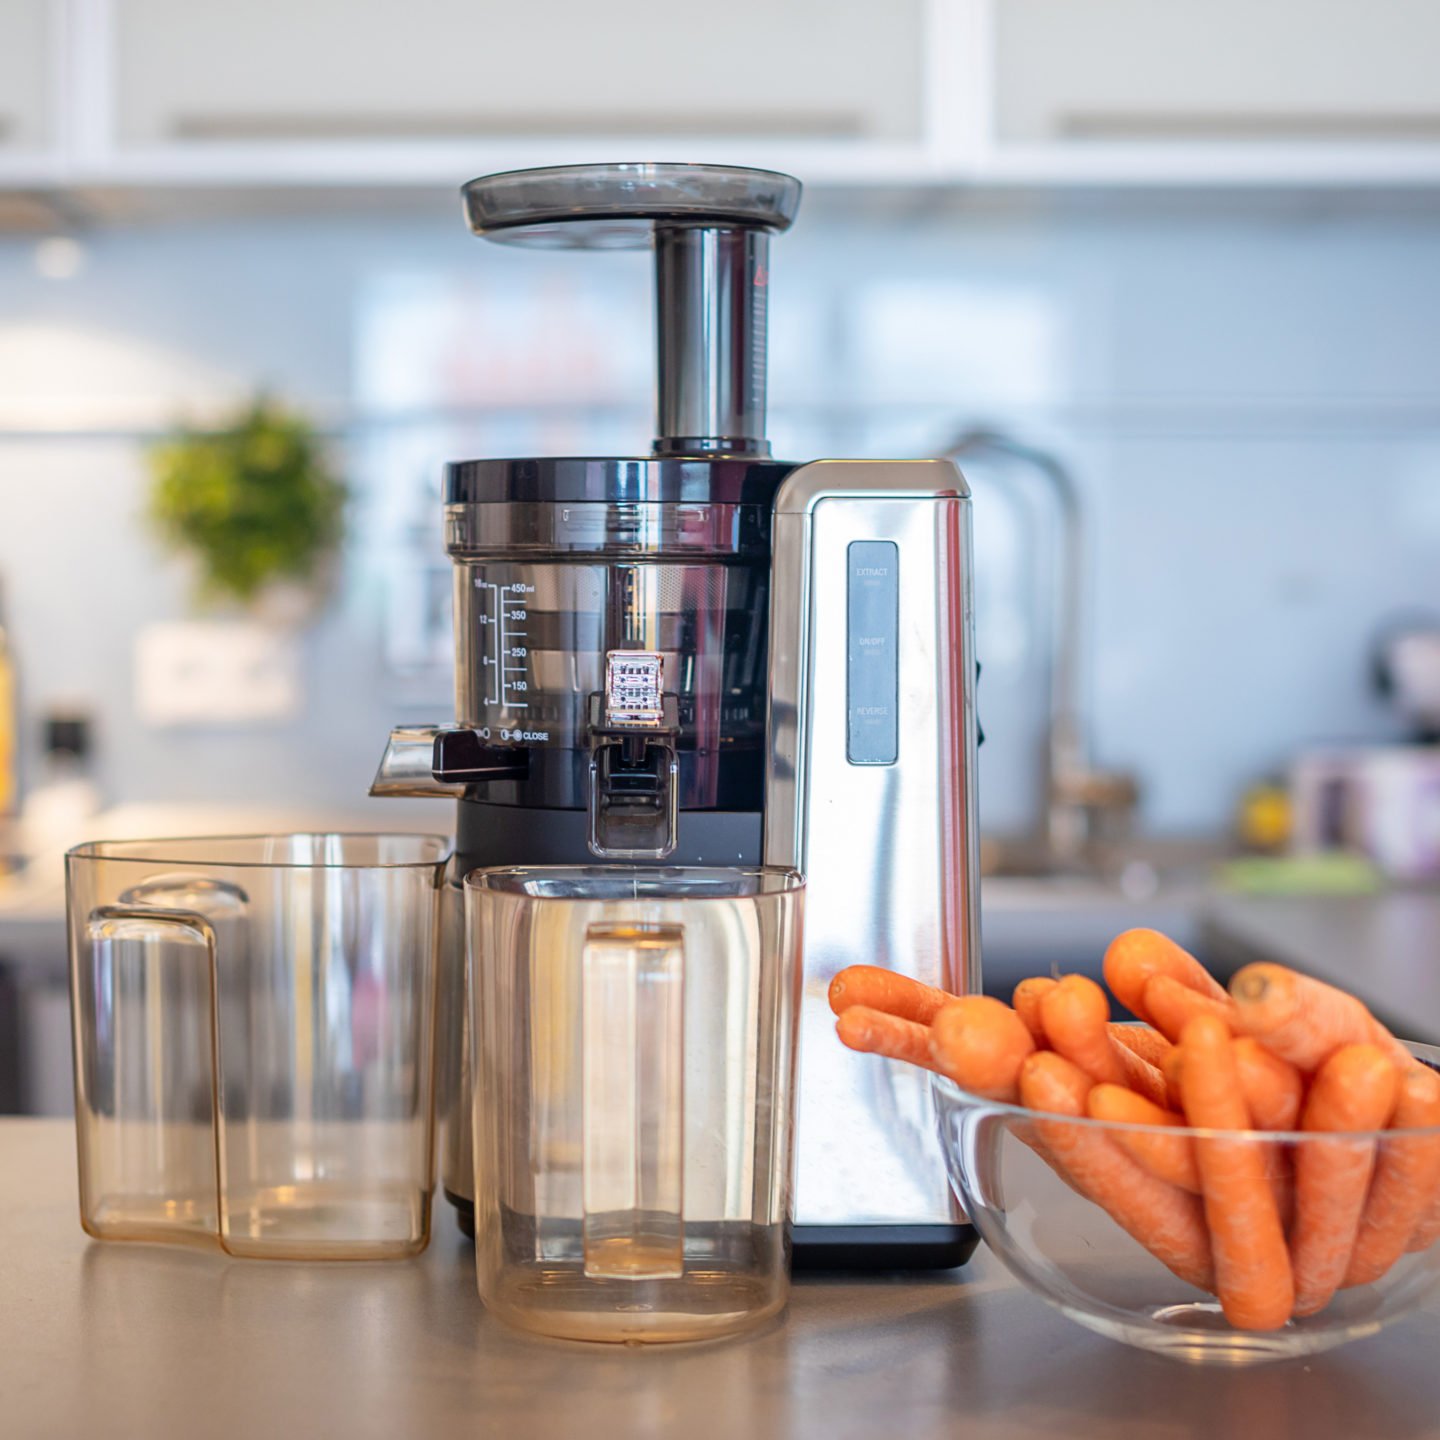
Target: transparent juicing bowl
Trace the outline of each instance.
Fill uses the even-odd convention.
[[[1348,1251],[1340,1255],[1339,1287],[1326,1301],[1272,1329],[1240,1329],[1229,1323],[1208,1279],[1178,1275],[1120,1225],[1113,1196],[1109,1208],[1080,1191],[1055,1157],[1075,1145],[1123,1148],[1127,1137],[1159,1134],[1224,1159],[1249,1163],[1272,1184],[1283,1214],[1293,1209],[1296,1177],[1303,1165],[1322,1185],[1327,1175],[1374,1173],[1396,1161],[1396,1175],[1414,1173],[1440,1143],[1440,1128],[1349,1132],[1212,1131],[1181,1126],[1154,1127],[1054,1116],[973,1096],[943,1076],[932,1078],[940,1136],[955,1193],[989,1247],[1019,1280],[1079,1324],[1122,1342],[1194,1363],[1245,1365],[1321,1352],[1372,1334],[1413,1312],[1440,1290],[1440,1232],[1423,1220],[1384,1265],[1348,1269]],[[1408,1048],[1418,1061],[1440,1070],[1440,1050],[1412,1043]],[[1433,1188],[1413,1196],[1422,1217],[1434,1213],[1440,1200]],[[1413,1192],[1400,1189],[1401,1204]]]
[[[447,843],[434,835],[296,834],[288,835],[91,843],[69,852],[67,870],[81,1221],[95,1238],[213,1244],[236,1256],[299,1259],[404,1257],[425,1248],[433,1184],[433,1064],[436,916]]]
[[[508,1323],[547,1335],[601,1341],[688,1341],[720,1336],[759,1322],[783,1308],[788,1291],[792,1178],[793,1090],[803,881],[782,870],[536,868],[480,870],[467,877],[467,920],[473,1003],[478,1288],[487,1306]]]

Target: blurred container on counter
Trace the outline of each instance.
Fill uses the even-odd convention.
[[[91,716],[80,709],[58,708],[48,711],[42,721],[43,751],[39,781],[27,795],[22,814],[21,839],[26,856],[41,856],[66,849],[82,840],[88,821],[100,810],[100,794],[92,773],[93,723]]]
[[[1300,756],[1292,767],[1291,782],[1294,816],[1293,849],[1302,855],[1344,849],[1369,856],[1393,881],[1418,882],[1440,879],[1440,746],[1414,746],[1320,750]]]

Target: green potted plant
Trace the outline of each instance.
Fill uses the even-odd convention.
[[[195,563],[199,598],[209,605],[237,605],[259,615],[310,610],[323,592],[329,563],[342,537],[347,490],[326,459],[320,439],[309,421],[264,396],[254,399],[230,422],[208,430],[182,429],[153,450],[149,515],[163,542]]]

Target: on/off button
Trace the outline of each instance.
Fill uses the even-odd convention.
[[[847,758],[852,765],[891,765],[898,759],[898,547],[894,542],[856,541],[848,546],[847,669]]]

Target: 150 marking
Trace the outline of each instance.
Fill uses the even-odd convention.
[[[528,596],[534,593],[535,586],[518,581],[501,584],[476,579],[476,588],[487,592],[486,603],[479,616],[482,640],[481,664],[491,670],[489,703],[511,709],[521,710],[529,708],[527,701],[512,697],[528,695],[528,647],[526,643],[528,618]]]

